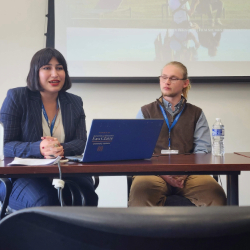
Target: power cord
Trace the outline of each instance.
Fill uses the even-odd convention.
[[[79,185],[73,181],[69,180],[63,181],[62,178],[62,173],[61,169],[60,160],[58,162],[59,175],[59,179],[53,179],[52,185],[58,190],[58,198],[60,202],[61,207],[65,206],[65,203],[63,197],[63,189],[65,185],[65,183],[68,184],[69,189],[71,194],[72,203],[72,207],[74,205],[75,201],[74,193],[72,189],[72,186],[74,186],[78,191],[80,193],[82,206],[85,206],[85,198],[83,193]]]
[[[62,191],[65,185],[65,183],[62,179],[62,173],[61,169],[60,160],[58,162],[59,175],[59,179],[53,179],[52,185],[54,185],[54,186],[58,191],[58,198],[60,202],[61,207],[63,207],[65,204],[63,198]]]

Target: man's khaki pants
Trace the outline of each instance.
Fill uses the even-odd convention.
[[[134,176],[130,192],[129,201],[129,206],[164,206],[166,200],[169,195],[176,194],[183,196],[187,198],[194,204],[197,206],[219,206],[226,205],[226,196],[224,191],[222,187],[218,184],[214,178],[208,175],[189,175],[185,181],[184,188],[179,188],[173,187],[164,181],[161,177],[157,176]]]

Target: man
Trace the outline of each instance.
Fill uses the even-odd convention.
[[[187,103],[187,94],[191,86],[188,77],[187,69],[182,63],[174,61],[167,64],[163,69],[160,77],[160,88],[163,95],[154,102],[142,107],[136,118],[164,118],[166,122],[164,123],[154,151],[155,154],[160,154],[162,149],[178,150],[179,154],[190,153],[209,153],[211,150],[211,141],[209,129],[204,113],[201,109],[191,104]],[[179,176],[163,175],[161,176],[138,176],[134,177],[131,188],[129,200],[129,206],[164,206],[167,196],[173,194],[177,194],[188,198],[191,202],[197,206],[211,206],[226,205],[226,197],[223,189],[211,176],[203,175],[185,175]]]
[[[168,7],[172,13],[174,23],[176,28],[194,28],[198,25],[195,23],[191,23],[190,21],[190,17],[194,14],[196,6],[198,5],[200,0],[193,0],[192,3],[191,8],[188,0],[169,0],[167,1]]]
[[[196,12],[202,14],[206,14],[211,22],[211,25],[214,26],[214,25],[221,26],[223,25],[220,18],[222,17],[224,6],[223,7],[223,2],[220,0],[199,0],[197,4],[197,0],[195,2],[196,8]],[[215,16],[214,14],[215,12]]]

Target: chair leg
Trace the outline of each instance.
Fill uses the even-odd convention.
[[[129,200],[130,189],[132,184],[133,178],[132,176],[127,176],[127,200]]]
[[[213,177],[218,183],[218,175],[213,175]]]
[[[94,187],[95,191],[96,189],[99,185],[99,176],[94,176]]]
[[[0,215],[0,219],[4,218],[6,214],[6,210],[9,202],[9,198],[12,190],[12,185],[11,181],[7,178],[0,178],[0,180],[3,184],[4,183],[6,191],[5,196],[1,210]]]
[[[164,205],[165,206],[195,206],[189,199],[183,196],[177,195],[172,195],[168,196]]]

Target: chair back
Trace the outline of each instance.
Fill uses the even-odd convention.
[[[127,250],[128,249],[155,249],[194,250],[198,249],[207,250],[236,249],[244,250],[250,248],[249,238],[250,236],[250,207],[237,207],[230,206],[226,207],[210,207],[198,208],[188,207],[184,208],[180,207],[171,207],[167,209],[162,207],[118,208],[64,207],[48,207],[25,209],[12,214],[3,219],[0,224],[1,245],[2,249],[31,249],[42,250],[59,249],[63,250],[69,249],[73,250],[78,249],[96,250],[107,249]]]

